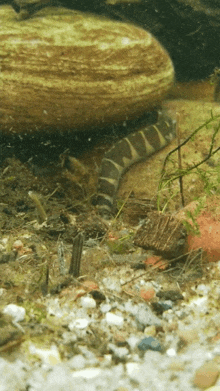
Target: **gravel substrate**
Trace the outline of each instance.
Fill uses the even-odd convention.
[[[80,391],[115,391],[140,391],[144,390],[167,391],[193,391],[203,389],[220,391],[220,352],[219,329],[220,324],[219,303],[220,290],[218,280],[220,264],[216,263],[210,273],[215,275],[214,281],[191,285],[190,292],[181,292],[184,299],[175,301],[160,298],[159,303],[166,309],[162,314],[156,313],[148,303],[132,298],[125,299],[122,294],[122,288],[126,277],[130,272],[127,267],[116,268],[111,276],[103,275],[99,288],[106,298],[100,302],[95,301],[90,293],[71,300],[60,297],[49,296],[41,300],[46,308],[48,318],[53,324],[62,325],[62,332],[57,340],[49,346],[38,346],[31,339],[25,342],[26,353],[17,357],[15,361],[9,362],[4,358],[0,358],[0,372],[1,376],[0,391],[36,391],[40,390],[49,391],[75,390]],[[12,314],[15,323],[22,329],[22,320],[25,316],[23,306],[5,306],[3,312]],[[140,277],[134,283],[134,289],[139,290],[144,287],[160,292],[161,286],[158,281],[149,282]],[[103,345],[94,349],[89,342],[97,334]],[[65,347],[71,345],[75,348],[68,354],[64,353]],[[173,298],[177,299],[173,291]],[[135,271],[140,274],[144,271]]]

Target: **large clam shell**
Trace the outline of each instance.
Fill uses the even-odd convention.
[[[139,116],[162,101],[171,87],[174,79],[174,71],[172,63],[166,51],[150,33],[131,24],[112,21],[107,19],[58,8],[43,10],[30,19],[21,21],[17,20],[14,12],[9,6],[0,7],[1,28],[0,33],[0,126],[2,131],[21,132],[33,131],[41,129],[87,129],[96,126],[103,126]]]

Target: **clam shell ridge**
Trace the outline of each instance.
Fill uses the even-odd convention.
[[[59,9],[47,14],[42,10],[36,18],[20,21],[16,20],[13,11],[8,7],[1,7],[0,12],[0,17],[2,21],[0,33],[0,57],[1,63],[0,86],[0,124],[2,131],[11,132],[33,131],[48,128],[52,130],[58,128],[62,130],[69,129],[85,129],[97,126],[103,126],[139,116],[162,101],[173,84],[174,72],[172,61],[166,51],[150,33],[131,24],[118,22],[90,15]]]

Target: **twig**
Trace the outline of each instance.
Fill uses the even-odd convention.
[[[39,215],[39,222],[42,223],[47,220],[47,216],[45,211],[39,198],[37,194],[32,191],[29,191],[28,194],[29,196],[35,204],[36,207]]]
[[[69,274],[76,278],[79,277],[80,273],[80,268],[81,258],[84,241],[84,237],[82,233],[79,233],[73,240],[73,244],[71,261],[70,263]]]
[[[65,275],[66,274],[65,267],[64,249],[64,246],[62,241],[60,241],[58,247],[57,251],[58,253],[58,258],[60,274],[63,275]]]
[[[175,262],[193,254],[194,252],[196,253],[195,258],[197,257],[197,250],[192,250],[172,259],[160,261],[160,263],[155,265],[151,266],[151,268],[147,270],[143,273],[130,279],[122,284],[121,286],[124,286],[146,275],[150,272],[153,274],[153,272],[162,267],[170,265]],[[151,275],[144,281],[148,281],[152,280],[153,276]],[[170,269],[168,270],[163,270],[163,273],[169,272],[172,270]],[[194,259],[193,257],[193,259],[192,262]]]
[[[181,156],[180,139],[179,122],[179,114],[177,117],[176,129],[177,137],[178,147],[179,145],[178,154],[178,167],[180,172],[182,172],[182,161]],[[182,207],[184,207],[184,203],[183,186],[183,177],[182,174],[179,178],[179,183],[181,198]]]

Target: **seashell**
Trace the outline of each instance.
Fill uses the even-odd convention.
[[[0,124],[2,132],[23,132],[45,130],[92,129],[98,126],[103,127],[107,125],[138,117],[159,104],[167,94],[173,84],[174,72],[172,61],[166,51],[150,33],[131,24],[113,21],[91,15],[58,8],[44,9],[31,19],[18,21],[11,7],[0,7],[1,28],[0,33],[0,63],[1,67],[0,80]]]
[[[9,8],[3,6],[0,10],[0,19],[4,21],[0,33],[0,55],[1,59],[0,90],[0,124],[2,131],[19,133],[43,130],[89,130],[93,131],[97,128],[117,123],[121,124],[140,117],[160,104],[172,86],[174,78],[174,71],[172,62],[166,51],[150,33],[131,24],[112,21],[107,19],[60,9],[44,10],[38,13],[36,18],[19,21],[13,18]],[[105,154],[101,166],[98,188],[97,204],[99,213],[105,218],[110,218],[120,179],[129,166],[149,156],[165,146],[175,134],[175,121],[169,118],[166,113],[159,112],[158,121],[155,125],[147,126],[143,125],[132,134],[118,142]]]

